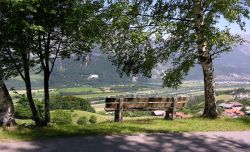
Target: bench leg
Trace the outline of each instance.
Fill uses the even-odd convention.
[[[115,116],[114,121],[117,122],[122,122],[123,120],[122,111],[120,110],[116,110],[115,112]]]
[[[169,111],[165,111],[165,115],[164,119],[168,120],[169,118],[170,120],[170,112]]]
[[[177,98],[174,98],[171,111],[172,115],[172,118],[170,119],[174,120],[176,117],[176,106]]]
[[[174,109],[172,112],[172,117],[171,118],[172,120],[176,119],[176,111]]]
[[[119,99],[118,111],[117,109],[115,112],[115,117],[114,121],[117,122],[122,122],[123,120],[123,114],[122,116],[123,112],[123,98]]]

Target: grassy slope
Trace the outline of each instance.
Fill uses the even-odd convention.
[[[232,99],[233,99],[232,95],[218,95],[220,96],[216,96],[216,100],[224,100],[226,102]]]
[[[96,112],[104,111],[105,103],[101,103],[103,104],[96,104],[92,105],[94,108]]]
[[[97,117],[97,121],[98,123],[110,120],[112,120],[112,116],[106,116],[94,113],[84,111],[74,110],[75,111],[71,113],[72,119],[74,124],[76,124],[77,120],[81,117],[84,116],[88,119],[89,119],[91,115],[95,115]]]

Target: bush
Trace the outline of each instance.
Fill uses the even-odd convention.
[[[95,112],[95,109],[93,108],[88,100],[76,97],[71,96],[67,96],[63,97],[59,95],[55,95],[50,97],[50,109],[53,110],[60,109],[71,110],[69,109],[81,110],[91,112]]]
[[[84,116],[80,117],[77,121],[77,124],[80,125],[86,125],[87,123],[87,118]]]
[[[33,119],[33,116],[31,111],[30,108],[28,100],[24,95],[21,96],[17,98],[19,98],[14,107],[14,117],[20,119]],[[44,120],[44,106],[42,102],[43,101],[38,100],[34,100],[34,102],[36,106],[38,113],[39,117],[43,120]]]
[[[90,120],[89,118],[89,122],[93,124],[97,123],[97,117],[95,115],[91,115]]]
[[[54,111],[51,115],[51,121],[56,124],[59,125],[63,125],[72,124],[72,120],[71,115],[70,113],[62,110],[58,110]]]

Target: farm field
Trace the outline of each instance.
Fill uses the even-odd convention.
[[[228,101],[233,99],[233,96],[231,95],[218,95],[220,96],[216,96],[216,100],[223,100],[227,102]]]

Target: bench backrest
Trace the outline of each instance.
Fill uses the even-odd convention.
[[[113,111],[118,110],[122,107],[123,111],[131,111],[135,110],[146,111],[162,110],[166,110],[166,111],[174,107],[178,109],[184,107],[188,100],[188,97],[164,97],[166,98],[160,97],[157,97],[153,98],[106,98],[105,110],[108,111]]]

